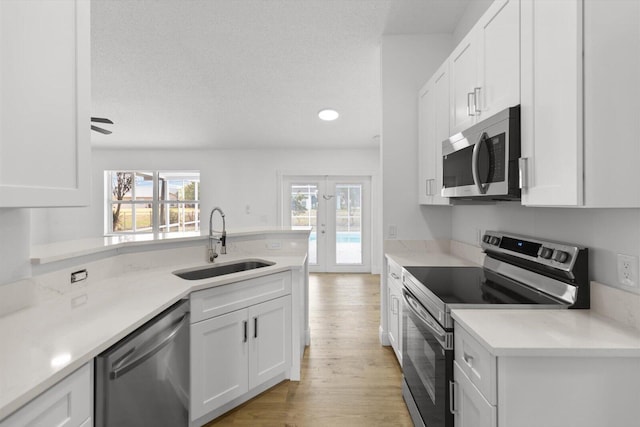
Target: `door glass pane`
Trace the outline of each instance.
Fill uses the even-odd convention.
[[[291,184],[291,225],[292,229],[306,229],[311,227],[311,232],[309,238],[309,264],[317,264],[317,226],[318,186],[315,184]]]
[[[361,226],[362,220],[361,215],[362,185],[358,184],[337,184],[336,187],[335,207],[336,211],[336,264],[362,264],[362,233]]]

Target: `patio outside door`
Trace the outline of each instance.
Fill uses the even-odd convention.
[[[310,272],[370,272],[371,223],[370,206],[370,177],[324,176],[285,176],[283,180],[283,203],[283,225],[298,228],[312,227],[312,231],[309,240],[309,260]]]

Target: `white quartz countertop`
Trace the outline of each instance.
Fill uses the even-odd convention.
[[[204,263],[189,264],[128,273],[95,282],[57,297],[47,299],[34,306],[0,317],[0,340],[2,347],[0,354],[0,421],[8,415],[77,369],[179,300],[198,290],[303,267],[305,262],[305,256],[278,256],[259,254],[254,257],[276,262],[273,266],[207,279],[189,281],[174,276],[171,272],[179,269],[200,266]],[[241,256],[223,255],[216,262],[226,262],[241,258],[254,258],[245,254]]]
[[[556,310],[520,309],[453,309],[452,314],[454,320],[496,356],[561,356],[584,357],[640,357],[640,331],[626,326],[588,310],[576,310],[560,309]]]
[[[418,266],[466,266],[477,267],[478,265],[472,262],[451,254],[434,252],[415,252],[408,251],[404,252],[386,252],[385,255],[401,267]]]

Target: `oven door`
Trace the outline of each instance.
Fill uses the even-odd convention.
[[[445,331],[408,290],[404,289],[403,332],[403,373],[406,386],[409,392],[408,398],[412,399],[413,404],[407,401],[409,408],[416,407],[418,414],[411,414],[415,425],[423,424],[427,427],[453,427],[453,416],[449,409],[450,398],[448,385],[453,379],[453,333]],[[414,418],[419,415],[420,421]]]

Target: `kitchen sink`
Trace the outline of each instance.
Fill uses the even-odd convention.
[[[183,279],[190,280],[197,280],[214,277],[261,268],[262,268],[276,264],[273,262],[257,259],[249,259],[243,260],[222,263],[203,267],[192,268],[174,271],[173,274]]]

